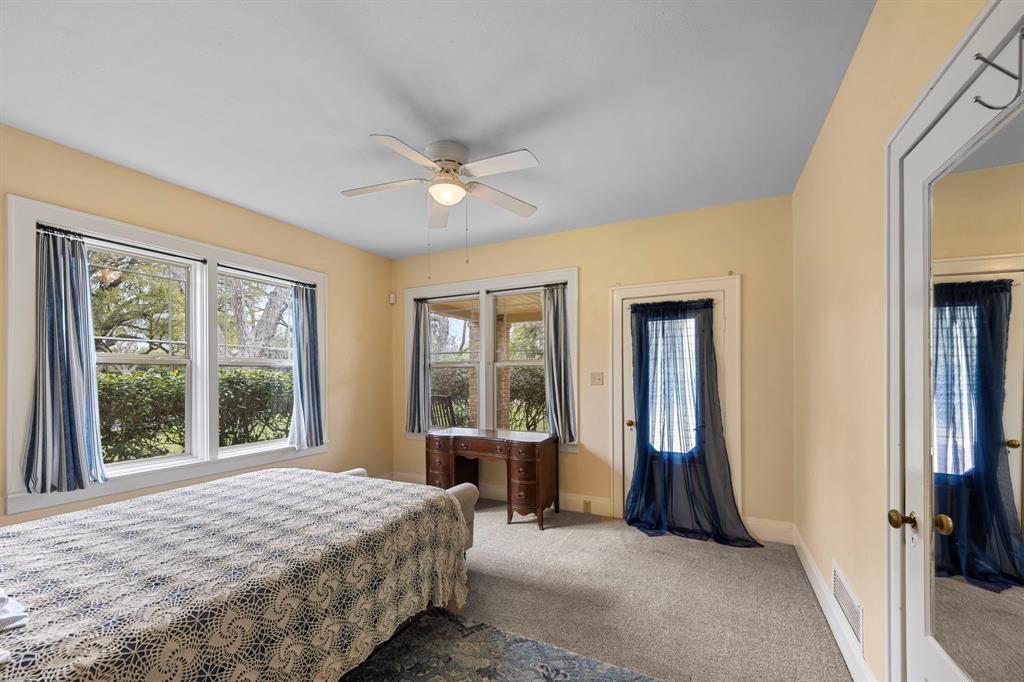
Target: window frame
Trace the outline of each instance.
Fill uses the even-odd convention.
[[[478,391],[481,385],[479,373],[483,371],[484,360],[483,351],[484,344],[482,320],[478,319],[482,316],[479,304],[477,310],[478,317],[477,321],[480,337],[480,347],[478,351],[478,360],[474,362],[469,360],[447,361],[435,362],[432,358],[433,350],[428,347],[428,361],[431,369],[436,368],[459,369],[463,368],[470,369],[476,368],[478,375]],[[465,296],[458,297],[445,297],[444,302],[455,303],[453,302],[480,300],[476,294],[472,293]],[[430,310],[430,305],[428,302],[428,325],[429,323],[429,315],[433,314]],[[483,400],[478,397],[478,403],[483,404]],[[479,420],[480,416],[478,412],[478,424],[483,424]],[[483,396],[479,392],[477,396]]]
[[[8,514],[23,512],[236,471],[326,452],[329,444],[299,450],[281,440],[218,448],[218,418],[217,271],[219,267],[249,270],[271,279],[306,282],[316,285],[321,385],[327,386],[327,279],[324,273],[22,197],[8,194],[6,198],[6,302],[7,319],[5,360],[7,381],[6,416],[7,421],[5,509]],[[35,371],[35,235],[37,222],[80,232],[88,243],[90,238],[116,240],[119,245],[96,244],[100,248],[123,251],[139,248],[139,255],[164,260],[185,259],[190,267],[189,300],[191,312],[188,333],[191,367],[187,398],[192,451],[183,455],[171,455],[107,465],[109,480],[78,491],[41,494],[26,494],[22,480],[22,459],[32,413],[32,396]],[[328,416],[327,391],[323,390],[321,411]],[[160,250],[161,254],[148,254],[147,249]]]
[[[525,360],[497,360],[496,335],[492,340],[492,352],[491,356],[492,366],[491,370],[492,374],[491,385],[493,408],[493,417],[495,424],[497,421],[498,393],[498,376],[500,369],[518,367],[539,367],[544,368],[545,374],[546,347],[541,359]],[[517,289],[516,294],[540,293],[542,312],[543,312],[543,286],[524,289]],[[514,292],[497,292],[490,295],[494,301],[503,296],[509,296]],[[542,313],[542,329],[546,330],[548,320]],[[494,311],[496,324],[497,309],[495,305]]]
[[[262,447],[269,448],[287,448],[287,436],[277,439],[220,447],[219,442],[219,422],[216,434],[219,456],[223,458],[238,455],[250,454]],[[270,358],[258,359],[230,358],[220,358],[219,343],[217,345],[216,363],[219,377],[219,370],[220,366],[237,367],[293,367],[294,357],[287,360],[282,360]],[[222,274],[240,279],[279,285],[283,283],[280,278],[255,275],[251,273],[232,272],[231,267],[218,262],[214,276],[214,289],[219,289],[219,279]],[[219,407],[219,391],[217,398]]]
[[[108,477],[120,475],[122,471],[133,471],[147,468],[147,463],[156,466],[165,463],[182,463],[194,458],[192,453],[197,451],[198,444],[195,439],[194,426],[198,420],[193,412],[194,350],[196,340],[193,335],[196,326],[193,316],[195,302],[192,298],[196,275],[193,261],[168,255],[160,255],[127,246],[111,245],[86,237],[84,241],[87,251],[91,248],[117,254],[143,258],[184,268],[186,272],[185,311],[185,354],[181,356],[151,356],[134,353],[96,353],[96,366],[125,364],[144,365],[171,365],[184,367],[186,379],[185,393],[185,450],[181,453],[156,456],[123,462],[104,464]]]
[[[566,282],[566,301],[569,342],[574,376],[574,406],[578,422],[580,376],[578,330],[578,267],[407,288],[404,292],[405,356],[403,391],[408,387],[411,370],[412,334],[415,321],[415,300],[460,296],[479,299],[481,344],[478,376],[480,401],[478,423],[482,429],[494,429],[496,420],[495,317],[495,299],[502,289],[521,288],[542,291],[545,285],[561,282]],[[565,452],[577,452],[578,443],[559,443],[559,450]],[[422,440],[426,435],[406,432],[406,439]]]

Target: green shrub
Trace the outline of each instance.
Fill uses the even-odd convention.
[[[163,366],[150,367],[101,365],[97,376],[102,444],[105,462],[112,463],[185,452],[185,416],[186,376],[180,368]],[[219,442],[221,447],[287,437],[292,409],[292,374],[290,370],[263,368],[222,368],[219,373],[220,389],[219,407],[220,415]]]

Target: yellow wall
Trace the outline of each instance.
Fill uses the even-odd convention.
[[[794,476],[795,523],[822,575],[830,576],[833,557],[845,572],[865,608],[865,656],[876,677],[884,679],[885,641],[884,563],[886,482],[884,463],[886,378],[885,373],[885,158],[887,142],[983,6],[983,1],[880,1],[875,8],[792,197],[794,282]]]
[[[778,197],[480,246],[471,249],[471,262],[466,264],[461,249],[431,255],[432,278],[428,283],[425,256],[405,258],[394,262],[392,288],[400,293],[407,287],[569,267],[579,267],[579,376],[586,379],[593,370],[605,372],[605,386],[590,386],[586,380],[579,388],[579,452],[561,454],[561,488],[564,493],[609,500],[611,495],[610,290],[614,286],[726,275],[731,269],[742,276],[742,377],[744,512],[748,516],[789,521],[792,513],[791,410],[792,353],[791,222],[789,197]],[[392,347],[395,472],[424,474],[423,442],[404,436],[405,378],[404,312],[400,303],[392,310]]]
[[[961,257],[1024,253],[1024,163],[950,174],[936,184],[933,191],[933,254],[935,259]]]
[[[315,234],[85,154],[7,126],[0,126],[0,195],[14,194],[324,272],[327,276],[329,452],[288,462],[288,466],[304,466],[332,470],[363,466],[380,475],[391,470],[390,385],[390,319],[386,295],[390,281],[390,261]],[[0,515],[0,525],[117,499],[109,496],[81,504],[11,516]],[[0,439],[0,490],[5,490],[5,458],[22,456],[4,451],[4,441]],[[0,322],[0,357],[4,356],[6,325]],[[0,404],[0,432],[4,432],[4,403]],[[0,250],[7,239],[0,221]],[[4,365],[0,362],[0,384],[4,384]],[[0,276],[0,288],[5,287],[5,277]],[[0,289],[0,307],[6,298]]]

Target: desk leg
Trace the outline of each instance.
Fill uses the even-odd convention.
[[[510,503],[506,502],[507,514],[507,525],[511,524],[513,512],[512,508]]]
[[[537,513],[538,526],[541,531],[544,530],[544,509],[540,508]]]

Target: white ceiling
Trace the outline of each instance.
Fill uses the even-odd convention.
[[[347,200],[339,190],[417,175],[418,167],[369,141],[368,133],[390,133],[421,149],[435,139],[458,139],[478,158],[525,147],[539,157],[541,168],[487,178],[488,184],[540,206],[526,221],[473,199],[469,210],[471,242],[489,242],[791,192],[846,68],[874,3],[855,0],[692,2],[69,2],[2,0],[0,9],[0,121],[389,257],[424,252],[427,238],[425,189],[419,186]],[[433,249],[462,245],[464,217],[459,206],[447,229],[433,234]]]

